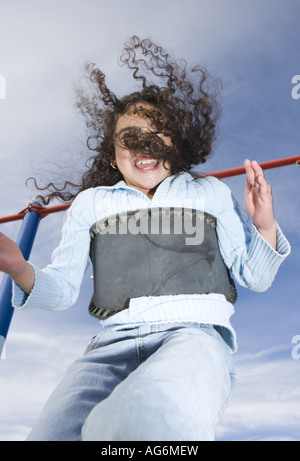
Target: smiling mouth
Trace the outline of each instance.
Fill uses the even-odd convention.
[[[137,158],[134,162],[135,167],[139,170],[142,171],[148,171],[157,169],[158,165],[159,167],[160,160],[152,158],[148,158],[142,157],[144,158],[139,157],[141,158]]]

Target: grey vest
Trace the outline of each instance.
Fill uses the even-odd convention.
[[[225,296],[228,301],[235,302],[237,295],[234,283],[220,253],[216,231],[216,218],[201,211],[182,208],[154,208],[122,213],[99,221],[90,228],[91,241],[90,254],[93,265],[94,293],[89,308],[90,314],[100,319],[104,319],[128,307],[131,298],[150,296],[217,293]]]

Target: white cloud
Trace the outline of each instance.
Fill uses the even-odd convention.
[[[291,345],[283,345],[251,355],[237,357],[236,363],[237,375],[237,380],[231,401],[223,419],[217,429],[217,438],[224,440],[300,440],[300,408],[299,361],[293,360],[290,351]],[[286,357],[282,359],[275,358],[278,351],[284,352]]]
[[[9,342],[7,346],[6,358],[0,362],[1,371],[0,382],[1,393],[0,398],[0,440],[24,440],[29,433],[32,426],[50,394],[59,382],[70,363],[81,355],[87,345],[86,337],[68,335],[67,341],[64,335],[60,332],[53,336],[33,332],[11,331],[9,335]]]

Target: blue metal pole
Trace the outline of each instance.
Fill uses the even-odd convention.
[[[10,277],[5,274],[0,287],[0,358],[1,356],[14,311],[11,301],[12,293],[12,282]],[[28,260],[30,255],[36,234],[41,218],[39,212],[32,210],[28,210],[24,217],[16,242],[18,245],[25,259]],[[37,202],[33,202],[33,204],[43,206]]]

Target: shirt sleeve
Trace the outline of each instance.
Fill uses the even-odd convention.
[[[277,251],[263,238],[254,225],[250,217],[245,210],[241,208],[228,187],[222,182],[214,178],[209,178],[214,185],[216,207],[217,211],[217,231],[220,250],[225,263],[230,270],[234,278],[238,284],[254,291],[261,292],[267,290],[272,284],[280,266],[289,254],[291,250],[289,243],[277,223]]]
[[[66,213],[62,230],[62,237],[59,245],[52,254],[51,263],[43,269],[41,269],[32,264],[35,274],[35,280],[34,285],[31,291],[28,295],[13,281],[12,305],[17,309],[33,307],[37,307],[48,310],[57,311],[68,308],[74,304],[77,300],[89,257],[90,239],[89,230],[94,221],[91,212],[90,194],[86,191],[78,195]]]

